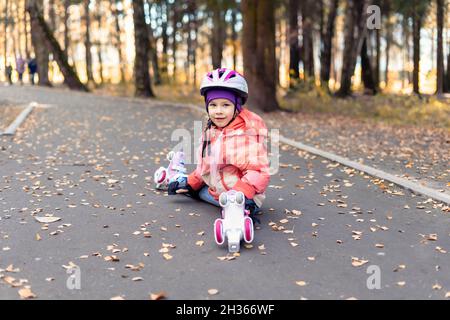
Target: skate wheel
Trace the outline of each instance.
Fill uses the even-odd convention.
[[[221,219],[216,219],[214,224],[214,228],[215,240],[218,245],[222,245],[224,242],[224,238],[223,223]]]
[[[161,168],[157,170],[155,174],[155,182],[158,184],[162,184],[165,180],[167,176],[167,172],[165,168]]]
[[[250,243],[253,241],[254,233],[253,221],[252,220],[250,217],[246,217],[244,221],[244,240],[246,243]]]

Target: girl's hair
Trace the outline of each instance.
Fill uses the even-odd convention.
[[[205,156],[205,152],[207,146],[208,147],[209,146],[211,142],[209,138],[207,141],[207,131],[211,128],[212,124],[212,121],[209,117],[203,133],[203,139],[202,154],[202,158],[206,157]]]

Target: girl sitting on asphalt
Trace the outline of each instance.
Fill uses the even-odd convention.
[[[265,191],[269,183],[269,165],[265,141],[267,137],[267,129],[263,120],[256,114],[243,107],[248,97],[248,88],[247,83],[243,76],[233,70],[222,68],[206,74],[201,83],[200,93],[205,99],[206,109],[209,118],[203,133],[198,155],[197,168],[186,178],[182,178],[169,184],[169,195],[184,193],[183,194],[196,198],[220,207],[218,199],[221,193],[232,189],[243,192],[246,198],[246,209],[250,211],[250,217],[254,219],[265,198]]]

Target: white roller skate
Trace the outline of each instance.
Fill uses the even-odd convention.
[[[184,151],[178,151],[176,152],[172,151],[167,154],[167,159],[170,162],[168,168],[160,167],[154,174],[155,188],[162,190],[167,189],[168,184],[173,181],[177,180],[181,176],[187,176],[186,171],[184,157]]]
[[[228,242],[228,249],[230,253],[239,252],[240,248],[240,242],[242,239],[247,243],[252,243],[254,236],[254,228],[252,219],[249,216],[249,211],[245,209],[245,197],[243,193],[231,189],[230,191],[221,193],[219,198],[219,202],[222,208],[222,218],[215,221],[214,226],[215,241],[218,245],[222,245],[227,238]]]

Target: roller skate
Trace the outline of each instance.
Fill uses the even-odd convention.
[[[169,166],[166,168],[161,166],[154,174],[155,188],[161,190],[165,190],[170,182],[177,180],[180,177],[187,177],[186,172],[184,157],[184,151],[178,151],[176,152],[172,151],[167,154],[167,159],[169,162]]]
[[[226,239],[228,242],[228,251],[231,253],[239,252],[240,248],[240,243],[242,239],[247,243],[252,243],[254,236],[254,228],[252,219],[249,217],[250,211],[245,209],[245,198],[244,193],[233,190],[221,193],[219,200],[220,206],[223,208],[222,213],[222,219],[215,219],[214,228],[215,240],[218,245],[223,245]]]

